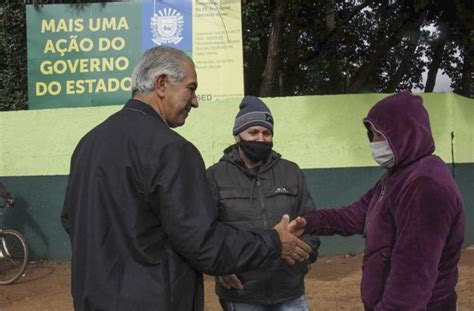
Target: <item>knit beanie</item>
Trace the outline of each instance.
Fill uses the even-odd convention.
[[[242,101],[239,107],[239,111],[236,116],[233,131],[234,136],[245,130],[250,127],[255,126],[262,126],[270,130],[273,135],[273,118],[271,113],[269,109],[263,101],[258,98],[254,96],[245,96]]]

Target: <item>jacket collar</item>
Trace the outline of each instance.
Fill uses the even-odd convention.
[[[151,107],[151,106],[140,100],[131,98],[123,108],[123,110],[131,110],[157,118],[161,120],[168,126],[169,126],[165,119]]]
[[[224,150],[224,154],[220,160],[221,161],[225,161],[233,164],[237,166],[248,175],[253,176],[259,176],[268,170],[276,164],[280,160],[281,156],[278,152],[272,151],[268,159],[263,162],[257,172],[252,171],[247,169],[243,161],[240,157],[237,144],[233,144]]]

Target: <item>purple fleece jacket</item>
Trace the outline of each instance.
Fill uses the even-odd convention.
[[[357,234],[363,234],[365,238],[365,248],[362,269],[361,294],[366,310],[441,310],[445,311],[456,310],[456,300],[455,287],[458,276],[458,264],[464,236],[464,224],[465,218],[462,198],[456,184],[444,162],[438,157],[432,154],[435,148],[430,127],[428,114],[423,105],[421,97],[412,95],[407,91],[383,99],[372,108],[364,120],[366,126],[371,125],[386,138],[394,154],[394,165],[381,180],[358,201],[348,206],[335,209],[318,210],[305,216],[308,223],[305,232],[320,235],[330,235],[337,234],[347,236]]]

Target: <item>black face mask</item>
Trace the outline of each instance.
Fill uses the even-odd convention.
[[[259,162],[267,159],[270,154],[272,150],[273,144],[272,142],[264,142],[250,141],[246,141],[241,138],[240,142],[238,143],[240,147],[249,160],[255,162]]]

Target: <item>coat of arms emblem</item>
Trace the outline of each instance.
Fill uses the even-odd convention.
[[[150,21],[151,31],[153,35],[152,41],[157,45],[168,44],[173,44],[177,45],[183,39],[182,35],[184,24],[184,19],[181,13],[174,9],[169,8],[165,8],[153,14]]]

